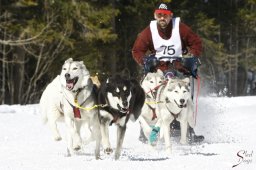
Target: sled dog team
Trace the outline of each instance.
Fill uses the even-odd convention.
[[[109,139],[109,126],[115,124],[117,128],[117,138],[114,156],[116,160],[120,158],[127,122],[130,120],[134,121],[138,120],[144,133],[148,140],[150,145],[154,146],[157,140],[158,134],[160,139],[163,137],[167,153],[171,153],[170,127],[170,123],[175,119],[180,122],[181,133],[180,144],[187,144],[187,129],[188,125],[194,128],[193,111],[193,103],[191,98],[189,78],[181,79],[165,79],[163,73],[159,70],[155,73],[148,73],[143,79],[141,84],[136,80],[130,77],[128,73],[118,74],[108,77],[105,82],[98,83],[98,86],[94,85],[92,79],[88,70],[82,61],[74,61],[70,57],[62,67],[61,73],[47,86],[42,95],[40,101],[40,109],[44,122],[48,124],[52,132],[54,141],[62,139],[57,126],[58,120],[64,120],[66,126],[68,155],[73,154],[83,146],[93,141],[96,141],[95,154],[95,159],[100,159],[100,148],[102,145],[104,153],[109,154],[113,152]]]

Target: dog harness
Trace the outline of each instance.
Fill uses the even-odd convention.
[[[74,118],[78,118],[81,119],[81,115],[80,110],[78,107],[71,105],[73,109],[74,114]],[[80,87],[77,91],[77,93],[75,97],[75,101],[73,102],[77,103],[77,97],[78,95],[85,87],[81,88]],[[87,99],[81,104],[82,106],[86,101]]]
[[[167,81],[164,81],[164,82],[157,86],[152,89],[151,89],[147,92],[146,93],[147,97],[150,98],[151,98],[148,94],[148,93],[152,93],[151,94],[155,99],[156,97],[156,95],[152,92],[155,90],[157,90],[162,86],[167,84]],[[156,119],[157,118],[156,111],[154,110],[157,110],[149,105],[151,102],[145,102],[152,111],[153,113],[152,120]],[[153,104],[157,104],[162,102],[153,102]]]
[[[79,108],[73,105],[67,100],[71,107],[72,107],[74,115],[74,118],[78,118],[81,119],[81,113]],[[80,105],[82,105],[86,102],[84,102]]]
[[[74,105],[82,106],[87,100],[89,97],[89,96],[84,100],[86,101],[84,101],[79,105],[78,102],[77,98],[80,92],[84,89],[85,89],[86,86],[82,87],[84,88],[79,88],[76,92],[75,98],[74,101],[75,105],[71,104],[73,103],[71,103],[66,99],[68,103],[69,103],[73,110],[74,116],[74,118],[78,118],[81,119],[81,113],[79,107],[78,107]],[[94,88],[92,88],[92,93],[90,95],[92,95],[94,91]]]
[[[157,118],[156,111],[155,112],[156,109],[152,107],[148,104],[147,104],[150,109],[151,109],[153,113],[152,117],[152,121]]]

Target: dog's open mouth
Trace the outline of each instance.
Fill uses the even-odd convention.
[[[72,90],[77,82],[78,81],[78,77],[76,77],[72,79],[66,79],[66,87],[68,90]]]
[[[128,112],[128,106],[127,108],[123,108],[118,104],[117,106],[120,111],[125,113]]]

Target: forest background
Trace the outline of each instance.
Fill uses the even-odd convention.
[[[98,74],[100,78],[128,68],[134,77],[140,78],[142,70],[132,58],[131,51],[133,44],[139,32],[146,27],[153,18],[153,12],[158,0],[0,0],[0,104],[29,104],[38,103],[43,90],[50,81],[60,72],[63,62],[70,57],[76,60],[83,60],[92,75]],[[190,26],[203,40],[203,53],[201,57],[202,64],[200,70],[201,81],[206,88],[208,93],[231,96],[256,95],[256,0],[166,0],[163,2],[170,2],[175,16],[179,16],[183,22]]]

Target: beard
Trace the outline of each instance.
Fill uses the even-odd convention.
[[[167,21],[163,20],[159,20],[161,21],[158,21],[159,26],[163,29],[165,29],[166,28],[168,24]]]

